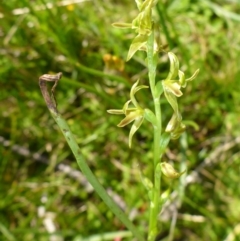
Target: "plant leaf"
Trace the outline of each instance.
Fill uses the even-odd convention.
[[[160,97],[163,92],[163,88],[162,81],[158,81],[155,87],[154,92],[154,98],[160,98]]]
[[[149,109],[144,109],[144,117],[155,127],[153,128],[157,127],[157,120],[155,114]]]
[[[142,46],[146,45],[148,37],[147,35],[140,35],[140,34],[136,36],[133,41],[130,47],[127,58],[127,61],[129,61],[136,52],[141,49]]]

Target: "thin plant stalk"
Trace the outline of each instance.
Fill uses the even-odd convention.
[[[107,193],[103,186],[99,182],[89,167],[77,143],[73,134],[64,118],[58,113],[56,103],[53,95],[57,84],[63,74],[59,73],[56,75],[51,75],[45,74],[39,78],[39,83],[42,94],[49,110],[52,116],[59,127],[65,138],[70,148],[76,159],[78,165],[81,170],[86,177],[89,182],[104,202],[109,208],[119,219],[133,234],[133,236],[137,238],[138,241],[145,241],[142,235],[128,218],[127,216],[112,199]],[[46,82],[54,82],[54,86],[53,86],[51,91],[53,96],[51,98],[48,92]]]
[[[149,36],[147,48],[148,48],[147,56],[149,75],[149,79],[151,91],[153,98],[155,111],[155,115],[157,120],[156,123],[158,123],[154,127],[154,134],[153,157],[153,161],[154,179],[152,197],[150,204],[149,228],[149,232],[148,241],[153,241],[158,233],[157,224],[157,219],[160,209],[159,205],[160,201],[161,183],[161,171],[159,163],[160,163],[160,143],[162,127],[160,103],[160,97],[155,95],[155,79],[157,63],[155,54],[154,53],[154,32],[153,30],[150,36]]]

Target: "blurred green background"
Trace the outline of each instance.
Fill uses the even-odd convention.
[[[22,0],[2,0],[0,6],[0,201],[0,240],[18,241],[107,240],[133,240],[132,236],[107,208],[82,176],[74,159],[64,139],[46,107],[38,85],[38,79],[42,74],[63,72],[63,76],[57,88],[56,95],[59,110],[67,120],[90,166],[103,185],[139,228],[143,232],[147,233],[148,217],[148,200],[147,193],[141,182],[141,173],[151,178],[152,168],[152,127],[145,121],[133,140],[133,148],[129,151],[128,144],[129,126],[122,128],[116,127],[122,117],[106,114],[107,109],[121,108],[128,99],[131,86],[139,77],[142,84],[147,84],[147,69],[144,61],[145,53],[139,52],[128,63],[124,62],[132,39],[135,35],[134,31],[114,29],[110,24],[114,22],[131,22],[138,12],[134,1],[94,0],[90,1]],[[197,78],[184,90],[184,96],[178,100],[184,120],[197,123],[198,129],[189,125],[185,134],[178,140],[171,143],[162,160],[172,162],[177,169],[187,164],[187,174],[180,180],[171,181],[163,179],[163,190],[170,189],[170,199],[164,207],[163,213],[159,216],[161,233],[158,240],[167,240],[171,226],[175,241],[199,241],[240,240],[240,126],[240,5],[238,0],[198,1],[159,0],[155,13],[155,19],[161,24],[161,38],[166,50],[174,52],[179,57],[181,69],[189,76],[199,67],[200,72]],[[169,64],[166,53],[160,53],[157,80],[164,79],[168,73]],[[137,97],[142,106],[151,109],[153,105],[149,90],[144,90],[139,92]],[[164,126],[168,122],[173,112],[163,97],[162,102]]]

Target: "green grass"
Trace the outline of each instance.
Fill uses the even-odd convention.
[[[106,68],[103,59],[104,54],[113,54],[124,60],[134,34],[127,30],[121,31],[112,27],[111,23],[119,21],[129,21],[136,13],[135,1],[90,1],[68,6],[56,6],[56,1],[52,1],[55,5],[52,9],[37,11],[36,6],[42,5],[45,1],[2,1],[0,12],[4,15],[1,19],[0,36],[0,135],[11,143],[0,141],[0,240],[50,240],[51,233],[44,225],[44,221],[47,216],[52,217],[56,230],[56,235],[63,240],[85,240],[106,234],[104,240],[113,240],[116,236],[127,235],[122,240],[132,240],[124,227],[107,208],[95,193],[59,169],[58,164],[63,163],[78,171],[75,160],[46,107],[38,85],[38,77],[45,73],[63,72],[63,78],[59,83],[56,93],[59,110],[67,120],[90,166],[105,188],[111,190],[138,227],[146,233],[148,216],[148,199],[147,194],[141,183],[140,170],[147,175],[151,173],[153,167],[148,163],[152,155],[150,150],[152,145],[151,126],[145,121],[133,140],[134,149],[128,150],[128,135],[129,127],[117,129],[116,124],[120,121],[119,116],[108,115],[106,109],[121,108],[128,98],[130,86],[139,78],[146,85],[146,64],[139,59],[144,55],[140,53],[126,64],[123,72]],[[197,68],[201,69],[199,76],[185,90],[185,97],[179,100],[184,119],[196,122],[200,130],[189,127],[182,141],[187,141],[187,147],[178,141],[173,141],[162,160],[174,160],[176,167],[185,161],[188,168],[188,176],[196,169],[199,178],[185,187],[178,213],[178,218],[174,230],[175,240],[213,240],[224,240],[235,231],[234,241],[240,239],[240,235],[236,228],[239,223],[239,190],[240,159],[239,155],[240,87],[240,68],[239,5],[237,1],[200,1],[196,4],[189,1],[168,1],[156,10],[156,15],[163,27],[162,41],[165,46],[169,40],[169,49],[178,55],[181,61],[183,70],[189,75]],[[166,54],[162,54],[159,62],[157,79],[163,79],[169,70]],[[167,240],[173,212],[168,212],[166,221],[162,222],[161,240]],[[139,102],[148,103],[147,108],[154,108],[150,95],[146,92],[138,94]],[[172,111],[167,104],[163,102],[163,122],[168,122]],[[169,182],[163,179],[163,189],[171,187],[171,191],[178,189],[179,181]],[[27,7],[32,11],[25,15],[13,15],[13,9]],[[34,153],[40,154],[48,163],[35,161]],[[39,211],[45,207],[45,213],[42,217]],[[28,150],[30,155],[23,155],[23,150]]]

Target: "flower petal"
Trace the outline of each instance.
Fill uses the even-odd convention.
[[[135,0],[135,1],[137,5],[139,10],[140,10],[143,3],[143,0]]]
[[[112,23],[112,26],[118,28],[126,29],[127,28],[132,28],[132,24],[131,23],[127,23],[115,22],[117,23]]]
[[[125,115],[127,116],[128,115],[132,112],[134,112],[140,109],[136,108],[129,108],[127,109],[126,110]]]
[[[143,9],[146,8],[147,6],[151,6],[152,8],[156,5],[158,1],[156,0],[145,0],[142,5],[141,7],[141,11],[145,10]]]
[[[115,109],[111,109],[106,111],[111,114],[118,114],[116,115],[124,114],[123,110]]]
[[[185,77],[184,71],[183,73],[180,69],[178,72],[179,80],[179,82],[181,86],[181,87],[185,88],[187,84]]]
[[[142,123],[144,118],[142,117],[144,116],[139,116],[141,117],[136,118],[134,123],[131,128],[129,135],[129,148],[131,148],[132,142],[132,138],[136,131],[138,130]]]
[[[170,71],[166,79],[167,80],[171,80],[175,78],[178,74],[179,68],[179,63],[178,59],[175,54],[174,54],[171,52],[168,53],[168,54],[170,62]]]
[[[139,50],[145,45],[146,45],[148,37],[147,35],[142,35],[140,34],[136,36],[133,41],[130,47],[127,58],[127,61],[129,61],[135,53]]]
[[[140,116],[142,116],[142,115],[138,110],[133,112],[132,112],[127,115],[117,126],[119,127],[123,127],[127,125],[133,121]]]
[[[179,122],[176,114],[174,113],[169,122],[167,125],[166,129],[164,130],[167,132],[171,132],[178,126]]]
[[[139,82],[139,78],[132,86],[130,92],[130,97],[136,93],[134,91],[137,86]]]
[[[132,28],[135,29],[138,34],[149,36],[152,30],[152,9],[151,4],[149,4],[142,7],[140,8],[142,8],[140,12],[136,18],[132,21]]]
[[[161,169],[163,174],[167,177],[173,179],[180,177],[183,173],[185,173],[186,170],[185,170],[182,172],[178,173],[169,163],[163,162],[161,164]]]
[[[181,121],[176,129],[175,127],[175,129],[171,134],[171,139],[173,139],[174,140],[179,138],[181,134],[185,131],[186,127]]]
[[[127,115],[127,111],[129,108],[128,109],[129,103],[132,101],[130,100],[129,100],[124,104],[123,109],[122,109],[124,114]]]
[[[149,86],[143,85],[139,85],[141,86],[137,86],[134,90],[134,94],[141,89],[145,88],[149,88]]]
[[[180,112],[178,110],[178,105],[177,100],[175,95],[166,88],[164,86],[164,92],[165,96],[169,103],[172,107],[175,113],[176,113]]]
[[[198,68],[190,78],[186,79],[186,81],[192,81],[195,77],[196,79],[196,77],[198,74],[200,70]]]
[[[178,83],[174,82],[176,83],[168,83],[167,81],[163,81],[165,82],[164,84],[168,91],[172,92],[175,96],[179,97],[183,95],[183,94],[180,89],[181,87]]]
[[[139,82],[139,78],[133,85],[130,92],[130,99],[135,107],[136,107],[140,108],[138,102],[136,100],[134,94],[135,96],[135,93],[141,89],[145,88],[149,88],[149,87],[145,85],[137,86]]]

